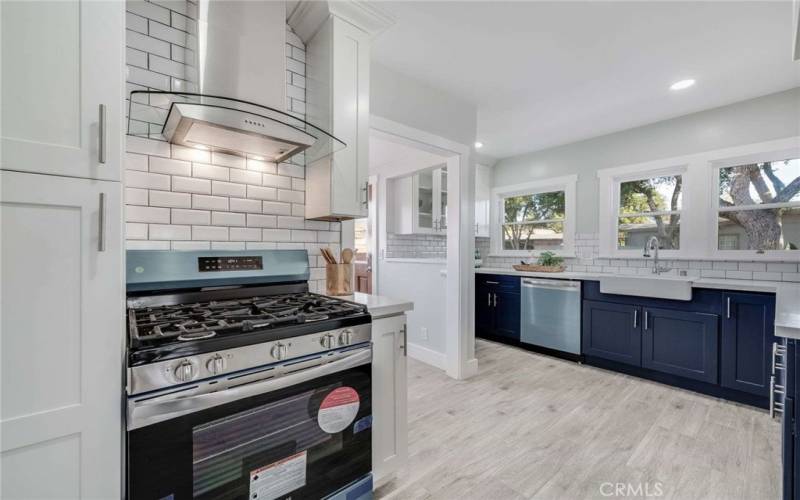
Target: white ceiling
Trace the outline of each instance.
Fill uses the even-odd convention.
[[[480,152],[501,158],[600,135],[795,87],[800,85],[800,62],[792,62],[792,0],[767,2],[446,2],[381,2],[379,7],[396,17],[398,22],[374,41],[372,57],[388,67],[453,93],[478,105],[478,139],[486,145]],[[697,79],[697,85],[681,92],[669,91],[670,83],[687,78]]]
[[[369,171],[371,175],[380,174],[390,177],[403,175],[420,170],[445,163],[448,158],[394,140],[382,133],[373,131],[370,135],[369,148]]]

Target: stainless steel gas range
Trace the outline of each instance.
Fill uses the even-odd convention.
[[[275,250],[234,252],[212,251],[195,252],[129,251],[127,257],[128,316],[127,387],[127,498],[147,500],[197,498],[232,499],[371,498],[371,318],[364,306],[308,292],[308,257],[305,251]]]

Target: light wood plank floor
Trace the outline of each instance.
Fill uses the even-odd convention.
[[[632,484],[624,498],[645,498],[645,490],[636,491],[640,485],[652,495],[661,491],[660,498],[683,499],[759,500],[780,498],[780,426],[766,412],[628,376],[565,361],[490,342],[478,341],[479,375],[466,381],[454,381],[438,370],[409,358],[409,464],[398,477],[378,490],[377,499],[563,499],[610,498],[602,494],[614,491],[603,483]]]

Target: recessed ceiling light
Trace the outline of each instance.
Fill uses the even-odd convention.
[[[483,143],[479,141],[476,141],[474,145],[475,148],[478,149],[482,148],[483,147]]]
[[[694,85],[696,80],[692,79],[684,79],[686,80],[681,80],[674,83],[670,86],[671,91],[672,90],[682,90],[690,87]]]

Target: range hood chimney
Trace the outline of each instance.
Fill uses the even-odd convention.
[[[282,162],[307,149],[313,160],[321,158],[343,147],[343,143],[319,128],[286,111],[285,3],[277,1],[229,0],[199,0],[196,33],[187,35],[187,46],[193,49],[194,57],[186,62],[185,92],[132,91],[128,134],[151,136],[175,144],[277,162]],[[147,114],[149,125],[143,130],[134,130],[130,121],[138,119],[133,103],[140,107],[142,102],[161,110]],[[160,134],[152,134],[160,126]],[[153,124],[154,116],[161,120]]]

